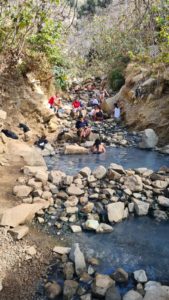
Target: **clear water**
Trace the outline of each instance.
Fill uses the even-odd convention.
[[[104,234],[96,234],[92,232],[85,232],[74,234],[68,231],[62,236],[63,244],[71,247],[73,243],[78,242],[82,251],[89,257],[96,257],[100,260],[100,264],[95,271],[105,274],[111,274],[116,268],[121,267],[125,269],[129,274],[138,269],[143,269],[147,272],[148,280],[154,280],[162,282],[164,284],[169,285],[169,270],[168,266],[169,260],[169,222],[158,222],[148,217],[132,217],[120,223],[115,225],[112,233]],[[161,154],[157,152],[142,150],[135,148],[114,148],[108,147],[106,154],[96,155],[91,154],[87,155],[58,155],[46,158],[46,160],[49,170],[56,169],[64,171],[67,174],[76,174],[83,166],[88,166],[93,169],[100,165],[109,166],[112,162],[120,164],[126,169],[131,168],[146,167],[150,169],[157,170],[162,166],[169,166],[169,157]],[[58,272],[57,266],[54,265],[48,275],[49,279],[59,281],[61,276]],[[126,286],[120,286],[119,288],[122,295],[128,290],[134,287],[134,282],[131,276],[129,282]],[[46,299],[41,284],[38,295],[33,299],[46,300]]]
[[[169,166],[169,155],[164,155],[154,151],[143,150],[135,148],[127,148],[117,147],[119,148],[108,147],[106,153],[102,154],[73,155],[56,155],[52,157],[47,157],[46,160],[49,170],[57,169],[66,172],[66,174],[75,174],[83,167],[87,166],[93,169],[100,165],[105,165],[103,166],[108,167],[111,163],[115,163],[120,164],[126,169],[132,168],[146,167],[150,169],[157,170],[162,166]]]
[[[102,273],[109,274],[117,268],[120,267],[124,268],[127,272],[132,272],[139,269],[144,269],[146,272],[149,280],[156,280],[164,283],[169,284],[169,270],[168,266],[169,258],[169,222],[156,222],[155,220],[148,217],[142,217],[138,218],[132,217],[131,218],[114,226],[114,232],[107,234],[100,234],[86,233],[70,234],[70,243],[79,242],[82,250],[89,256],[99,257],[101,263],[97,270]]]

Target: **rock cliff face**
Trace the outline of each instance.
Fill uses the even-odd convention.
[[[22,133],[21,129],[18,128],[19,123],[23,123],[27,125],[31,130],[27,135],[28,140],[34,141],[33,136],[40,135],[44,134],[48,129],[48,123],[50,119],[55,117],[53,112],[48,110],[47,107],[49,92],[48,88],[43,88],[40,84],[38,80],[35,79],[33,74],[29,73],[26,77],[18,76],[13,74],[9,75],[1,75],[0,80],[0,109],[6,112],[6,117],[3,126],[6,129],[14,131],[19,137]],[[54,91],[54,87],[53,91],[49,91],[51,95]]]
[[[142,130],[148,128],[153,128],[158,135],[160,144],[165,144],[169,142],[169,75],[169,67],[167,68],[163,65],[145,67],[139,66],[136,64],[129,64],[126,70],[126,78],[125,85],[121,89],[119,93],[113,97],[107,100],[105,107],[106,112],[112,109],[114,103],[118,101],[121,102],[122,109],[124,118],[127,124],[130,128],[138,130]]]

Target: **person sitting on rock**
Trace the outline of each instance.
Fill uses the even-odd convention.
[[[107,152],[106,151],[105,146],[101,143],[100,139],[96,139],[94,144],[91,149],[91,150],[93,154],[99,154]]]
[[[92,99],[91,98],[90,104],[92,107],[98,105],[99,105],[99,101],[96,97]]]
[[[86,138],[90,135],[91,131],[90,127],[88,125],[88,121],[83,118],[85,117],[81,116],[80,116],[77,121],[76,123],[77,135],[81,138]]]
[[[93,116],[93,120],[96,121],[103,121],[103,112],[100,106],[97,106],[95,110],[95,112]]]
[[[72,113],[73,111],[73,116],[78,116],[81,109],[81,105],[80,101],[76,99],[76,101],[75,99],[72,103],[73,108]]]

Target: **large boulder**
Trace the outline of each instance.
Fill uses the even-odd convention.
[[[107,206],[108,216],[109,222],[118,222],[122,220],[124,215],[124,203],[122,202],[118,202],[116,203],[108,204]]]
[[[154,130],[149,128],[150,129],[145,129],[142,136],[142,140],[139,145],[140,148],[148,149],[152,149],[153,148],[157,145],[158,141],[158,137],[155,132]]]
[[[1,221],[0,224],[2,226],[6,226],[15,227],[19,225],[24,224],[27,222],[32,220],[37,212],[48,207],[50,205],[49,202],[42,200],[41,200],[37,202],[39,203],[29,204],[21,204],[12,208],[7,209],[2,215]]]
[[[142,191],[143,187],[143,185],[141,177],[137,175],[132,175],[127,177],[126,177],[124,182],[124,186],[129,189],[129,190],[133,192],[137,192]]]
[[[88,154],[89,151],[87,151],[89,150],[76,144],[72,145],[66,145],[64,149],[64,154]]]
[[[39,152],[37,151],[35,147],[27,145],[27,144],[18,140],[9,139],[9,140],[7,143],[7,153],[9,160],[16,162],[18,162],[22,160],[26,165],[33,166],[46,166],[46,164],[43,158]]]

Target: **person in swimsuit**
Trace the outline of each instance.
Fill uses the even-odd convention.
[[[91,149],[92,153],[95,154],[99,154],[107,152],[106,151],[105,147],[104,146],[101,142],[100,139],[96,139],[94,144]]]

